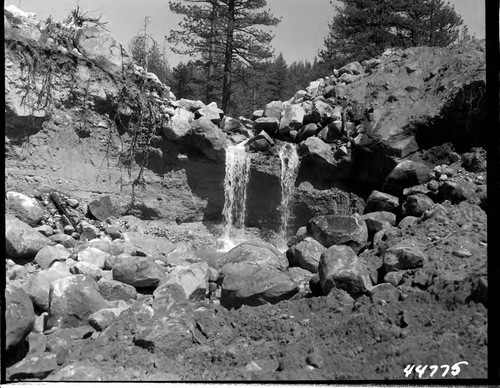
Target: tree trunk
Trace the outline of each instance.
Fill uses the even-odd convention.
[[[217,9],[217,5],[214,0],[212,3],[211,17],[210,15],[211,28],[210,43],[209,48],[207,70],[206,98],[206,103],[210,103],[216,99],[215,92],[215,83],[214,79],[215,67],[215,54],[217,33],[216,28]]]
[[[225,50],[224,71],[223,80],[222,95],[222,110],[227,113],[231,98],[232,78],[232,74],[233,50],[235,15],[235,0],[229,0],[228,3],[227,27],[226,34],[226,45]]]

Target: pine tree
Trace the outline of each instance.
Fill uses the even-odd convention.
[[[266,84],[266,96],[268,101],[280,100],[280,101],[285,99],[286,88],[286,84],[288,73],[288,67],[286,62],[281,52],[272,63],[268,66],[270,67],[267,77]]]

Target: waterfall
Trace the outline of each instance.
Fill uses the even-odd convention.
[[[250,155],[246,152],[245,147],[247,140],[237,145],[230,145],[226,150],[226,157],[224,187],[224,193],[225,199],[223,211],[224,223],[224,233],[221,242],[224,245],[219,250],[228,250],[236,245],[235,240],[237,240],[245,224],[246,208],[247,185],[249,180],[250,160]]]
[[[281,163],[281,200],[280,207],[281,221],[279,230],[279,234],[286,248],[288,224],[291,212],[290,206],[290,202],[293,194],[295,182],[297,176],[299,164],[299,158],[295,144],[289,143],[285,143],[279,147],[279,155]]]

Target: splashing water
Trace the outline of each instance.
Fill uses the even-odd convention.
[[[245,223],[246,209],[247,185],[249,180],[250,162],[250,155],[246,152],[245,147],[247,140],[237,145],[229,146],[226,150],[226,158],[224,188],[225,201],[223,210],[224,224],[224,233],[220,242],[222,245],[218,251],[225,251],[229,250],[236,245],[238,238],[241,238]]]
[[[282,193],[280,206],[281,220],[279,231],[283,246],[280,248],[286,249],[287,232],[289,220],[291,214],[290,203],[293,193],[295,182],[297,177],[299,162],[299,158],[295,144],[289,143],[284,143],[279,149],[279,155],[281,163],[281,193]]]

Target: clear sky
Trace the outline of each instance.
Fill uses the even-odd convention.
[[[75,8],[78,2],[82,11],[94,11],[91,15],[103,14],[102,21],[108,21],[107,28],[118,41],[127,47],[132,37],[141,30],[145,15],[150,17],[149,31],[158,42],[166,45],[168,58],[171,66],[175,66],[179,61],[188,59],[169,52],[169,44],[163,40],[171,29],[177,28],[180,18],[169,11],[168,0],[5,0],[5,6],[13,4],[28,12],[35,12],[38,18],[45,20],[47,16],[51,15],[57,20],[61,20],[69,14],[70,10]],[[276,53],[282,52],[287,63],[303,60],[313,61],[318,52],[323,46],[323,41],[328,31],[328,23],[334,15],[334,9],[329,0],[267,0],[268,7],[275,16],[283,18],[281,22],[273,31],[275,38],[272,43]],[[462,17],[470,32],[475,34],[477,38],[485,38],[485,0],[449,0],[455,9]]]

